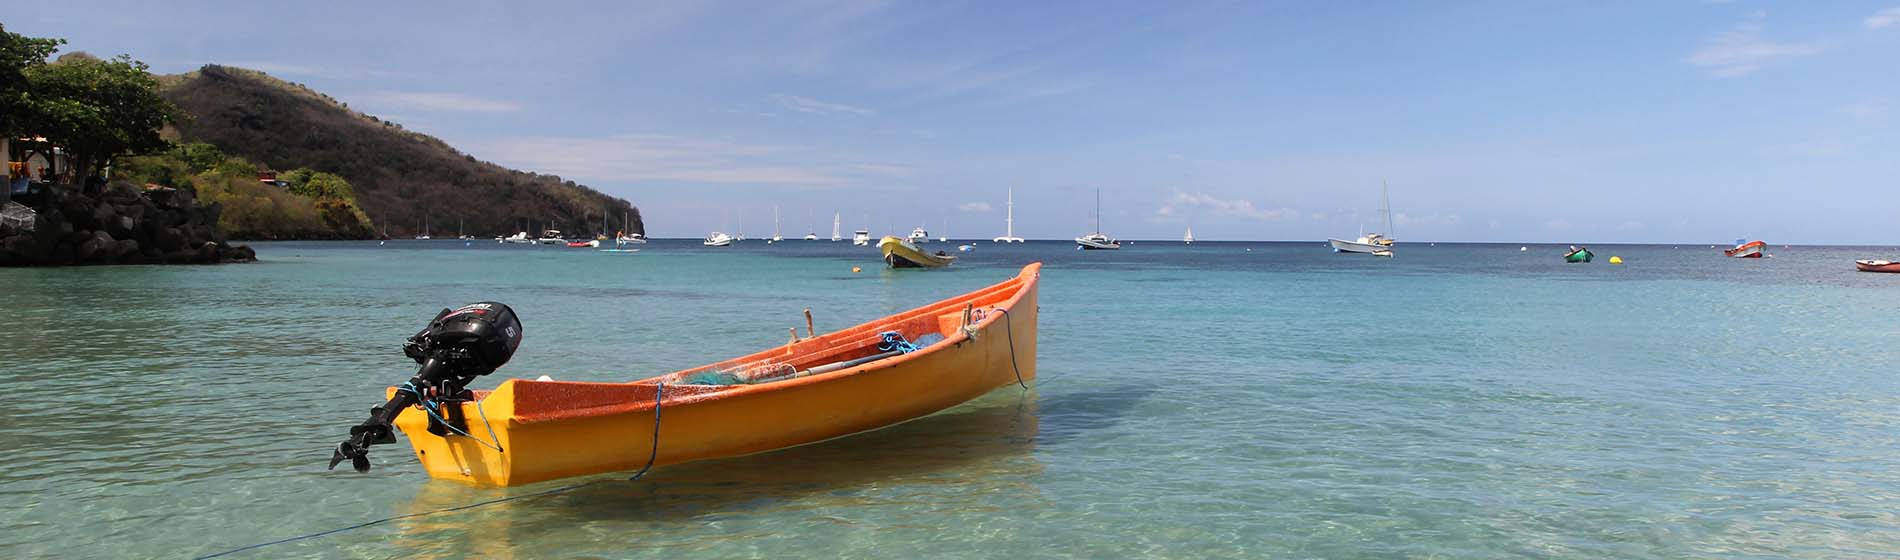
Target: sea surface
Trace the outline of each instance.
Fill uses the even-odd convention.
[[[885,270],[874,250],[827,242],[747,242],[721,249],[661,239],[632,255],[476,241],[256,243],[259,264],[0,270],[0,558],[192,557],[396,516],[421,515],[232,555],[236,558],[991,558],[1894,558],[1900,549],[1900,275],[1855,273],[1852,259],[1900,257],[1894,248],[1774,247],[1766,260],[1728,260],[1708,246],[1597,246],[1597,263],[1566,265],[1553,245],[1402,244],[1395,259],[1330,254],[1320,243],[1135,243],[1118,252],[1076,252],[1071,243],[979,244],[949,270]],[[575,479],[501,490],[428,480],[405,442],[376,448],[372,473],[324,470],[333,445],[415,367],[399,348],[441,308],[490,299],[516,308],[527,336],[514,361],[476,386],[491,387],[508,377],[630,381],[779,345],[809,306],[822,332],[989,285],[1043,261],[1038,378],[1030,391],[1008,386],[958,408],[895,427],[780,452],[661,468],[632,483],[620,472],[576,490],[453,511],[430,512],[564,486]]]

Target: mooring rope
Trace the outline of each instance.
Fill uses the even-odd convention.
[[[454,432],[477,442],[500,453],[505,453],[504,449],[500,446],[498,438],[485,415],[481,400],[476,400],[478,412],[483,421],[484,426],[495,442],[491,444],[457,428],[434,411],[440,403],[430,401],[426,395],[417,389],[410,383],[406,381],[397,390],[406,390],[415,394],[427,414],[443,426]]]
[[[1010,356],[1014,373],[1019,384],[1026,391],[1028,388],[1022,377],[1019,366],[1017,362],[1016,349],[1013,339],[1013,326],[1008,308],[1000,307],[996,307],[995,310],[1002,312],[1010,347]]]
[[[607,482],[620,482],[615,479],[602,479],[560,487],[533,493],[494,499],[458,506],[382,518],[345,527],[317,532],[268,542],[254,544],[206,555],[196,557],[196,560],[207,560],[271,546],[316,538],[373,526],[395,521],[467,510],[500,503],[564,493],[577,489]],[[646,465],[627,481],[636,481],[649,472],[656,460],[661,418],[662,399],[664,392],[664,382],[656,385],[654,427],[650,457]],[[429,410],[430,406],[424,405],[425,410]]]

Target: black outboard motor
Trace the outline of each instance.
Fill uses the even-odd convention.
[[[339,444],[329,464],[331,470],[347,458],[358,473],[371,469],[367,454],[370,445],[396,443],[392,421],[405,409],[428,400],[440,403],[453,404],[473,399],[466,387],[474,378],[491,373],[506,363],[519,346],[523,336],[521,325],[513,310],[502,303],[482,302],[440,312],[427,327],[408,339],[403,352],[420,365],[419,371],[386,403],[372,409],[370,419],[350,429],[351,438]],[[431,416],[430,432],[447,436],[447,427],[466,432],[466,425],[460,414],[460,405],[440,407],[446,417]]]

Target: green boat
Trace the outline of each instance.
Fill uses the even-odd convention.
[[[1572,247],[1571,252],[1567,253],[1564,257],[1565,262],[1570,263],[1588,263],[1592,261],[1594,255],[1585,246],[1584,248]]]

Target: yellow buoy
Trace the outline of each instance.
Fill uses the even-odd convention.
[[[1622,264],[1623,260],[1618,256],[1612,256],[1609,260],[1609,264]]]
[[[857,273],[861,272],[861,267],[855,266],[854,265],[851,269],[853,273]]]

